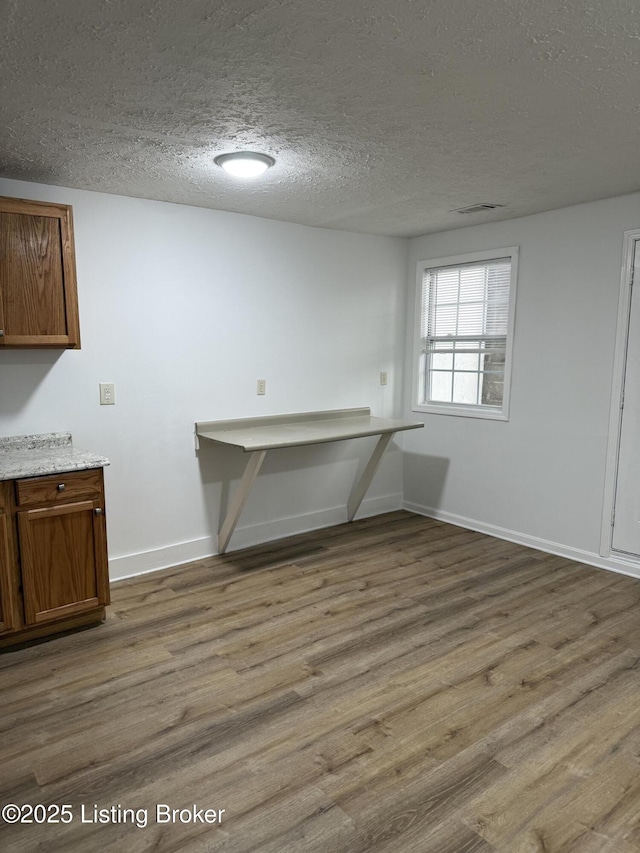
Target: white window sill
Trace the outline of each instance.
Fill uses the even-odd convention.
[[[484,406],[457,404],[449,404],[445,403],[441,404],[414,404],[411,411],[423,413],[466,417],[504,421],[509,421],[508,413],[500,409]]]

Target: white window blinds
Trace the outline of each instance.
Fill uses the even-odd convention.
[[[429,340],[446,339],[454,337],[478,337],[497,336],[506,337],[508,328],[509,298],[511,271],[511,262],[509,258],[488,262],[426,270],[423,277],[422,320],[422,336]]]

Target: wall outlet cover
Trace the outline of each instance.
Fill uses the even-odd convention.
[[[99,382],[100,396],[100,405],[115,405],[115,383],[111,382]]]

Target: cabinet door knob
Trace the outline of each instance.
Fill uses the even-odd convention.
[[[60,493],[61,492],[65,490],[65,484],[63,483],[59,484],[58,483],[57,489]]]
[[[103,509],[101,508],[95,508],[95,515],[99,516],[103,515]]]

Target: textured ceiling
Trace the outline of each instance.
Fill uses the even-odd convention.
[[[406,236],[530,213],[640,190],[640,3],[629,0],[283,0],[0,0],[0,174],[8,177],[222,209],[329,228]],[[254,148],[273,155],[278,163],[258,182],[238,183],[213,164],[215,154],[240,148]],[[462,216],[455,209],[486,201],[505,206],[494,211]]]

